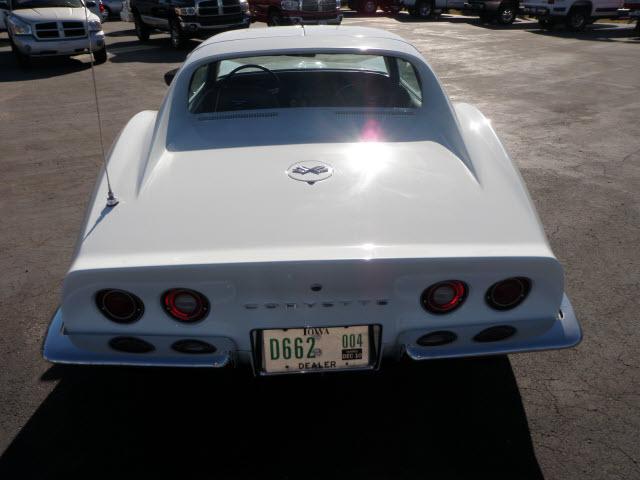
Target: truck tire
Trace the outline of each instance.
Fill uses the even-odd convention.
[[[376,0],[359,0],[357,11],[361,14],[366,15],[374,15],[378,9],[378,5]]]
[[[10,39],[11,47],[16,62],[20,68],[27,69],[31,67],[31,57],[28,55],[21,52]]]
[[[142,20],[139,14],[135,11],[133,12],[134,20],[134,25],[137,38],[142,42],[148,41],[150,36],[150,29]]]
[[[415,7],[413,11],[413,15],[418,18],[427,19],[431,17],[433,13],[433,6],[431,0],[422,0],[417,2]]]
[[[95,65],[104,64],[107,60],[107,51],[106,46],[101,49],[93,52],[93,61]]]
[[[501,25],[511,25],[515,21],[517,13],[517,7],[510,5],[501,5],[497,13],[497,22]]]
[[[576,32],[583,31],[589,22],[589,15],[587,9],[578,7],[580,8],[572,8],[565,20],[566,27],[570,30]]]
[[[546,30],[551,30],[555,27],[555,23],[551,18],[547,17],[540,17],[538,20],[538,24],[540,28],[542,28]]]
[[[184,47],[185,43],[185,38],[181,31],[178,23],[175,19],[171,19],[169,23],[169,30],[171,46],[175,49],[180,49]]]
[[[273,9],[270,9],[268,14],[267,25],[270,26],[281,26],[285,23],[284,22],[281,12],[277,9],[275,8],[271,8]]]

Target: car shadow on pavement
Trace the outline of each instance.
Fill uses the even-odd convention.
[[[88,69],[90,65],[87,54],[80,57],[52,57],[36,58],[32,59],[32,65],[28,68],[23,68],[19,67],[14,58],[13,53],[9,50],[4,51],[0,51],[0,83],[6,82],[23,81],[55,77]],[[82,60],[87,58],[87,62]]]
[[[135,30],[136,29],[132,28],[128,30],[117,30],[115,31],[105,32],[105,36],[108,37],[128,37],[135,36]]]
[[[503,357],[394,364],[376,373],[254,378],[244,370],[233,371],[76,367],[52,367],[41,380],[59,382],[0,458],[0,478],[122,478],[311,479],[353,479],[480,478],[538,479],[543,478],[532,447],[526,416],[509,360]]]
[[[502,25],[497,22],[498,21],[484,22],[477,18],[473,25],[483,28],[493,30],[526,30],[534,28],[538,28],[537,22],[535,22],[529,19],[519,17],[510,25]]]
[[[618,41],[622,40],[633,43],[640,43],[640,35],[633,24],[596,24],[587,26],[585,30],[581,32],[573,32],[564,28],[560,25],[551,30],[542,29],[538,27],[530,30],[530,33],[557,37],[591,41]]]
[[[178,50],[171,47],[168,35],[160,34],[154,36],[146,42],[142,43],[137,40],[114,42],[109,43],[109,61],[115,63],[141,62],[144,63],[183,63],[189,52],[198,46],[200,42],[196,40],[187,41],[185,47]]]
[[[403,11],[394,16],[395,20],[402,23],[433,23],[437,22],[448,23],[472,23],[477,20],[477,17],[464,16],[449,14],[444,14],[426,19],[415,17],[404,11]]]

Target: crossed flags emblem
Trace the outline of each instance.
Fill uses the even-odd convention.
[[[305,175],[308,173],[312,173],[316,175],[318,175],[322,173],[328,172],[328,168],[322,165],[320,165],[310,168],[303,166],[299,166],[295,167],[292,171],[292,173],[300,174],[301,175]]]

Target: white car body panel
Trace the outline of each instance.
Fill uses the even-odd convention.
[[[73,264],[65,280],[62,304],[45,343],[45,357],[57,362],[198,366],[221,366],[236,358],[251,362],[252,331],[267,328],[374,324],[382,326],[382,355],[396,357],[404,351],[414,359],[488,354],[573,346],[580,340],[580,330],[564,290],[562,269],[550,249],[524,184],[487,120],[476,108],[465,104],[451,105],[431,69],[416,49],[395,35],[375,29],[344,27],[287,27],[229,32],[213,37],[194,50],[176,75],[159,112],[141,112],[124,129],[109,154],[109,171],[120,205],[106,208],[107,180],[101,175],[89,208]],[[304,108],[194,114],[187,112],[185,93],[195,68],[214,59],[251,55],[308,52],[366,52],[401,57],[412,62],[421,79],[425,107],[417,109]],[[204,293],[211,303],[211,315],[195,325],[178,324],[166,315],[159,300],[162,291],[178,286]],[[134,292],[146,304],[143,318],[128,326],[108,321],[95,306],[94,293],[103,288],[118,288]],[[469,295],[462,307],[446,315],[429,315],[420,307],[419,296],[427,286],[453,277],[469,284]],[[485,289],[501,279],[525,275],[535,285],[524,304],[508,312],[493,311],[484,300]],[[216,355],[187,358],[161,346],[183,337],[221,339]],[[110,351],[106,343],[111,336],[127,334],[152,339],[157,351],[142,358]],[[286,170],[297,161],[321,161],[334,167],[333,177],[312,185],[289,178]],[[472,337],[485,327],[506,323],[517,325],[517,336],[496,344],[477,344]],[[422,334],[439,329],[454,330],[459,338],[454,346],[425,349],[415,343]],[[322,292],[310,291],[311,284],[322,284]]]

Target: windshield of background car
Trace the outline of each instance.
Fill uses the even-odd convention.
[[[414,67],[410,62],[397,57],[351,53],[294,54],[233,58],[202,65],[194,73],[191,79],[188,95],[188,106],[191,113],[207,113],[256,109],[330,107],[418,108],[423,104],[419,77]]]
[[[83,3],[79,0],[12,0],[12,7],[14,10],[19,9],[46,8],[59,7],[63,7],[74,8],[83,7]]]

